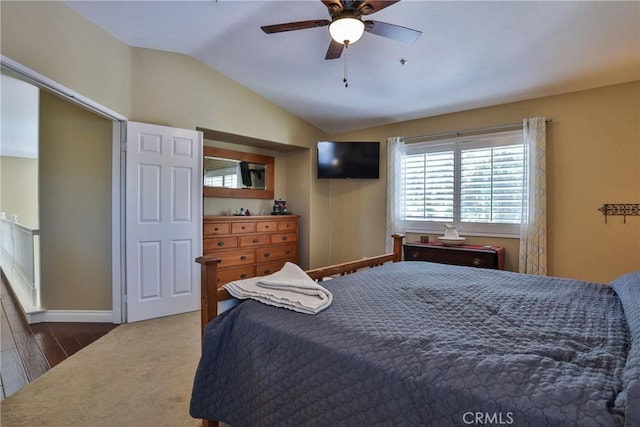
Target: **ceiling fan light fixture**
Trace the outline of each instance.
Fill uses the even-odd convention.
[[[365,30],[365,26],[361,19],[351,17],[345,17],[334,20],[329,26],[329,31],[332,38],[334,40],[338,43],[346,45],[350,45],[358,41],[362,36]]]

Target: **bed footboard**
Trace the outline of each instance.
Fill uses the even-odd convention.
[[[224,289],[218,287],[217,267],[221,260],[214,257],[201,256],[195,260],[201,265],[201,333],[203,337],[206,325],[218,314],[218,301],[220,301],[232,298],[230,294]],[[317,281],[321,281],[325,278],[330,276],[350,274],[364,268],[372,268],[388,262],[399,262],[402,258],[402,243],[405,235],[397,234],[392,235],[393,241],[393,252],[360,260],[349,262],[308,270],[306,272],[311,278]],[[203,420],[203,427],[216,427],[219,425],[217,421],[207,420]]]
[[[204,334],[204,328],[208,322],[217,316],[218,301],[220,301],[232,298],[230,294],[224,289],[218,287],[217,266],[221,259],[213,257],[203,256],[197,258],[195,261],[201,264],[201,330]],[[364,268],[370,268],[381,265],[388,262],[399,262],[402,258],[402,243],[405,235],[397,234],[392,235],[393,241],[393,252],[360,260],[349,262],[308,270],[306,272],[311,278],[317,281],[321,281],[325,278],[330,276],[350,274]]]
[[[217,284],[218,280],[217,275],[217,267],[221,260],[217,258],[203,256],[196,258],[196,262],[201,263],[201,334],[203,335],[206,324],[217,315],[217,303],[218,299],[217,294],[218,289]]]
[[[360,260],[354,261],[308,270],[306,272],[311,278],[317,281],[322,281],[324,278],[337,275],[341,276],[353,273],[364,268],[372,268],[388,262],[397,262],[401,261],[402,253],[402,242],[405,235],[396,234],[392,235],[393,240],[393,252],[382,255],[367,258]]]

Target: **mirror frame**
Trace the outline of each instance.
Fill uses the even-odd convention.
[[[254,163],[264,164],[266,176],[265,180],[266,186],[266,190],[250,189],[241,189],[217,187],[209,187],[203,186],[203,197],[210,197],[246,198],[273,199],[274,195],[274,158],[270,156],[248,153],[214,147],[203,146],[203,176],[204,174],[205,157],[213,157],[224,158]]]

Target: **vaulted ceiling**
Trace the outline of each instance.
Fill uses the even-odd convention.
[[[188,54],[214,69],[330,134],[451,112],[620,83],[640,79],[640,2],[540,1],[401,1],[364,18],[421,30],[422,36],[414,43],[406,44],[367,33],[338,59],[324,60],[330,40],[327,26],[265,35],[260,26],[316,19],[330,19],[326,6],[319,0],[293,1],[98,1],[67,1],[68,5],[128,45]],[[346,70],[349,86],[342,82]]]

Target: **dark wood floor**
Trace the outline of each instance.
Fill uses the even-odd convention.
[[[2,274],[2,283],[0,295],[1,305],[1,316],[0,394],[3,400],[56,365],[116,327],[118,325],[103,323],[44,323],[28,325],[5,280]]]

